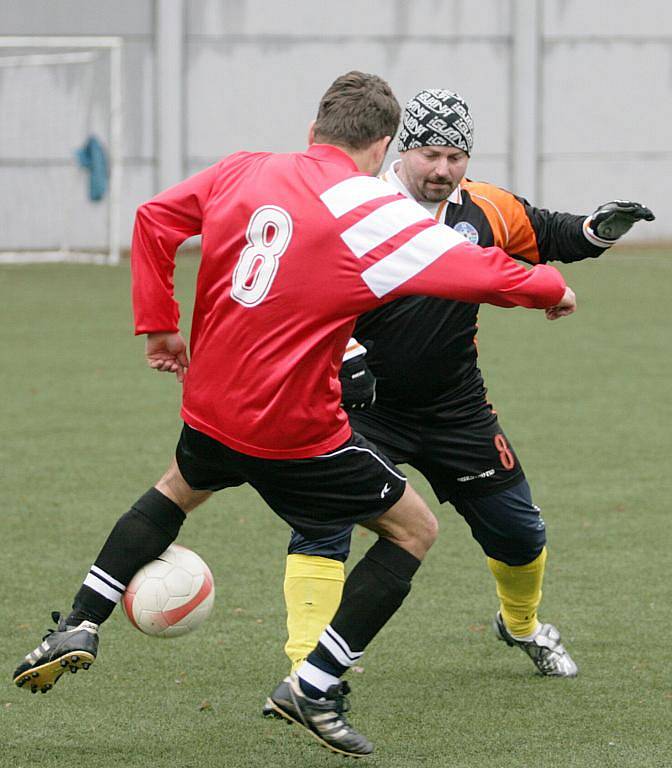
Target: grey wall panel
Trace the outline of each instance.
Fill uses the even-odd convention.
[[[654,241],[672,238],[669,180],[672,175],[672,159],[624,160],[617,162],[599,159],[586,158],[578,160],[557,159],[544,161],[542,169],[543,204],[555,209],[581,213],[590,213],[600,204],[616,198],[637,200],[650,206],[657,216],[656,222],[638,224],[628,237],[632,241]]]
[[[385,36],[406,37],[416,35],[470,36],[485,37],[509,35],[510,30],[510,2],[506,0],[481,0],[475,13],[472,0],[343,0],[337,3],[318,3],[313,0],[279,0],[272,2],[265,0],[190,0],[187,7],[187,28],[190,35],[284,35],[314,37],[341,35],[349,38],[360,36]]]
[[[74,249],[85,247],[104,247],[107,241],[107,205],[89,202],[87,194],[88,188],[87,175],[73,164],[66,166],[5,168],[0,186],[0,247],[5,250],[38,248],[42,249],[57,248],[65,244]],[[135,208],[154,194],[154,170],[152,164],[126,166],[122,171],[121,219],[122,223],[121,244],[130,244]]]
[[[153,22],[153,0],[68,0],[0,0],[0,15],[3,35],[125,35],[152,34]]]
[[[89,202],[87,198],[87,175],[72,163],[68,166],[34,167],[11,167],[3,169],[3,180],[0,186],[0,247],[10,250],[37,247],[44,249],[57,248],[64,244],[76,249],[84,244],[94,247],[103,247],[105,243],[106,227],[106,206]]]
[[[155,73],[153,44],[151,40],[133,40],[125,42],[123,53],[123,123],[124,157],[129,158],[151,159],[154,153]]]
[[[199,40],[189,42],[187,61],[187,143],[190,164],[202,166],[229,152],[239,149],[288,151],[304,146],[307,124],[315,115],[319,98],[335,77],[352,68],[375,72],[388,79],[402,103],[422,87],[448,87],[461,92],[471,103],[477,123],[476,140],[478,151],[487,154],[504,154],[508,149],[507,104],[509,61],[509,43],[466,42],[458,43],[409,41],[392,45],[381,43],[363,45],[358,42],[293,42],[281,45],[254,42],[236,43]],[[306,67],[306,61],[317,63]]]
[[[121,217],[122,226],[121,239],[122,244],[130,245],[132,232],[136,209],[142,203],[148,200],[155,194],[154,183],[154,168],[152,164],[134,164],[123,168],[122,186]]]
[[[506,156],[499,157],[493,156],[484,156],[475,151],[474,157],[470,160],[466,176],[472,180],[488,182],[506,188],[510,189],[508,159]]]
[[[669,42],[626,42],[556,43],[546,47],[543,64],[542,108],[543,112],[542,153],[577,153],[672,152],[672,36]]]
[[[290,150],[304,147],[307,123],[315,114],[318,99],[335,76],[354,68],[377,72],[390,81],[401,103],[421,87],[445,87],[460,91],[470,103],[476,124],[475,151],[468,174],[506,186],[510,184],[512,20],[513,0],[343,0],[338,4],[320,4],[307,0],[188,0],[185,4],[185,166],[191,173],[236,148]],[[538,0],[541,10],[540,190],[538,203],[566,209],[587,208],[615,196],[644,198],[660,217],[654,225],[640,228],[642,238],[672,238],[672,205],[662,191],[672,160],[672,6],[668,0],[653,0],[616,4],[602,0]],[[128,243],[135,206],[155,192],[156,119],[155,0],[0,0],[2,34],[124,35],[124,157],[123,233]],[[4,170],[0,194],[13,193]],[[52,166],[44,171],[44,179],[57,172],[47,151]]]
[[[569,36],[583,38],[602,38],[672,35],[672,15],[669,0],[644,0],[615,3],[611,0],[543,0],[542,27],[545,37],[556,37]]]

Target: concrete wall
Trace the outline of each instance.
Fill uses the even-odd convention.
[[[637,231],[638,239],[672,239],[672,202],[664,192],[672,165],[672,5],[662,0],[620,4],[597,0],[346,0],[335,5],[305,0],[185,0],[182,27],[182,114],[160,118],[156,32],[161,0],[0,0],[2,34],[121,35],[124,39],[124,169],[123,240],[128,244],[134,206],[151,195],[159,183],[161,162],[159,131],[172,132],[182,155],[177,165],[187,175],[236,148],[289,150],[303,147],[307,124],[314,115],[319,96],[337,75],[349,69],[373,70],[388,79],[402,102],[421,87],[447,87],[460,91],[470,103],[476,122],[476,145],[469,175],[507,185],[518,178],[518,191],[543,206],[581,212],[614,197],[641,199],[657,211],[658,221]],[[529,109],[518,77],[514,78],[514,45],[522,44],[515,11],[536,9],[535,25],[525,35],[537,35],[535,91],[529,95]],[[529,144],[532,157],[521,157],[515,139],[522,126],[537,138]],[[513,164],[529,160],[535,178],[523,183]]]

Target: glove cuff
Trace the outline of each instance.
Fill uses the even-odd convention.
[[[618,238],[612,240],[603,238],[597,235],[592,227],[592,216],[588,216],[584,221],[583,226],[583,233],[587,240],[592,244],[600,248],[608,248],[617,242]]]

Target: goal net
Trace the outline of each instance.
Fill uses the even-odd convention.
[[[0,263],[59,261],[86,261],[116,264],[119,260],[119,225],[121,141],[121,41],[117,38],[72,38],[0,37]]]

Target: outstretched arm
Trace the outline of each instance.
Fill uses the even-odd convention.
[[[600,256],[606,249],[613,245],[639,220],[653,221],[655,217],[648,208],[636,202],[624,201],[612,201],[600,206],[589,216],[549,211],[530,206],[527,201],[520,199],[535,235],[539,262],[558,261],[567,263]],[[512,255],[517,255],[515,242],[505,249]]]
[[[562,300],[567,286],[561,274],[552,266],[540,265],[527,269],[510,258],[499,248],[481,248],[471,244],[451,229],[442,225],[435,225],[424,229],[394,252],[384,257],[363,272],[362,276],[369,287],[379,298],[409,295],[430,295],[472,303],[487,303],[504,307],[522,306],[529,308],[547,309],[558,305]]]

